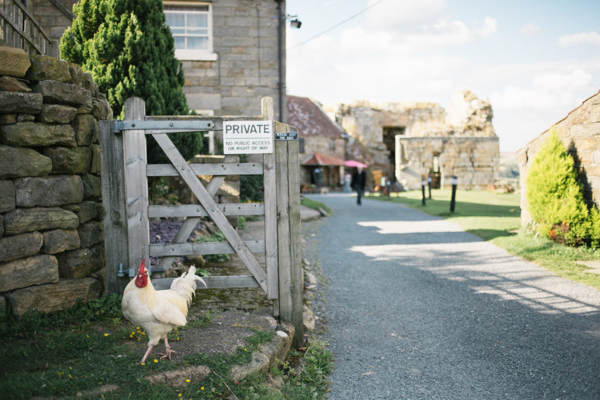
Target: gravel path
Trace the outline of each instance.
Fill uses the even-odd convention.
[[[360,208],[353,197],[329,195],[311,197],[324,202],[335,210],[334,216],[323,221],[317,236],[323,270],[329,281],[325,290],[328,326],[326,337],[336,358],[329,400],[374,399],[600,399],[600,291],[555,276],[531,263],[522,260],[463,231],[456,225],[395,204],[366,200]]]

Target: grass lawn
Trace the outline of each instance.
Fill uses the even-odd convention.
[[[576,261],[595,260],[600,260],[600,252],[584,248],[571,248],[540,237],[537,238],[523,231],[520,225],[520,194],[516,193],[506,194],[498,194],[488,191],[458,190],[456,196],[455,213],[450,212],[451,189],[432,190],[432,199],[426,199],[426,206],[422,206],[422,196],[421,191],[413,191],[397,193],[392,193],[392,197],[382,197],[377,194],[367,197],[383,201],[399,202],[428,214],[442,217],[458,224],[466,231],[493,243],[513,254],[538,264],[558,275],[600,289],[600,275],[585,272],[588,268],[576,263]]]
[[[122,399],[225,399],[229,398],[252,399],[323,399],[328,386],[327,377],[332,367],[332,356],[322,343],[309,343],[303,354],[293,350],[290,355],[304,360],[305,368],[300,372],[295,372],[294,365],[286,362],[279,368],[270,371],[273,378],[281,381],[277,389],[267,381],[265,373],[254,374],[236,383],[227,375],[234,364],[250,363],[253,353],[260,344],[272,339],[274,333],[255,330],[254,336],[247,339],[245,347],[239,347],[231,354],[219,354],[213,355],[197,353],[170,361],[160,359],[157,355],[162,342],[144,365],[138,364],[140,353],[132,351],[144,346],[148,340],[146,334],[122,318],[120,296],[111,295],[86,304],[79,304],[71,309],[47,315],[30,314],[17,321],[7,316],[0,317],[0,397],[6,399],[29,399],[33,397],[54,398],[77,398],[80,392],[87,398]],[[209,366],[211,372],[205,380],[196,382],[191,378],[179,387],[171,387],[164,384],[151,384],[144,378],[171,370],[187,368],[197,365]],[[169,334],[169,341],[184,340],[188,329],[201,329],[210,323],[210,315],[189,322],[187,326]],[[85,392],[116,384],[121,390],[102,394],[98,392],[86,396]]]

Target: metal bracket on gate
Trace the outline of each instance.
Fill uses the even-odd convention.
[[[213,130],[215,126],[212,121],[197,121],[199,120],[191,121],[128,121],[114,120],[114,133],[129,130],[167,130],[171,129],[176,130],[189,130],[206,131]]]

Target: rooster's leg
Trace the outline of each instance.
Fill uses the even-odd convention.
[[[171,349],[171,348],[168,342],[167,336],[165,333],[164,337],[164,341],[166,350],[166,354],[165,354],[160,358],[163,359],[168,358],[170,361],[171,359],[171,354],[175,353],[175,351]]]
[[[146,360],[153,349],[154,346],[150,346],[149,344],[147,351],[140,362],[140,364],[142,364],[146,362]]]

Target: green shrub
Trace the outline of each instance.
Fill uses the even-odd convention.
[[[542,235],[551,239],[573,245],[582,243],[584,239],[589,238],[591,223],[587,206],[584,200],[582,188],[578,181],[572,156],[567,153],[563,144],[555,132],[551,132],[543,146],[533,159],[526,182],[529,211],[537,226],[538,232]]]
[[[214,242],[226,242],[227,240],[224,234],[219,232],[211,236],[200,236],[196,239],[199,243]],[[231,257],[227,254],[207,254],[202,257],[209,262],[221,262],[228,261]]]
[[[591,226],[590,230],[591,244],[592,247],[597,249],[600,248],[600,211],[597,207],[593,207],[590,214],[591,220]]]
[[[263,175],[240,175],[240,196],[241,202],[260,202],[264,201],[264,193],[261,188],[264,184],[263,179]]]
[[[188,108],[183,88],[185,80],[181,61],[175,59],[174,42],[170,29],[166,26],[162,0],[82,0],[74,5],[73,12],[77,17],[63,35],[60,42],[60,58],[79,65],[84,71],[89,73],[98,85],[100,92],[106,95],[116,118],[124,119],[123,107],[126,100],[134,96],[142,98],[145,102],[147,115],[188,115]],[[169,136],[187,161],[202,150],[202,134],[198,132],[170,134]],[[153,138],[148,137],[148,155],[150,163],[164,163],[168,160]]]

